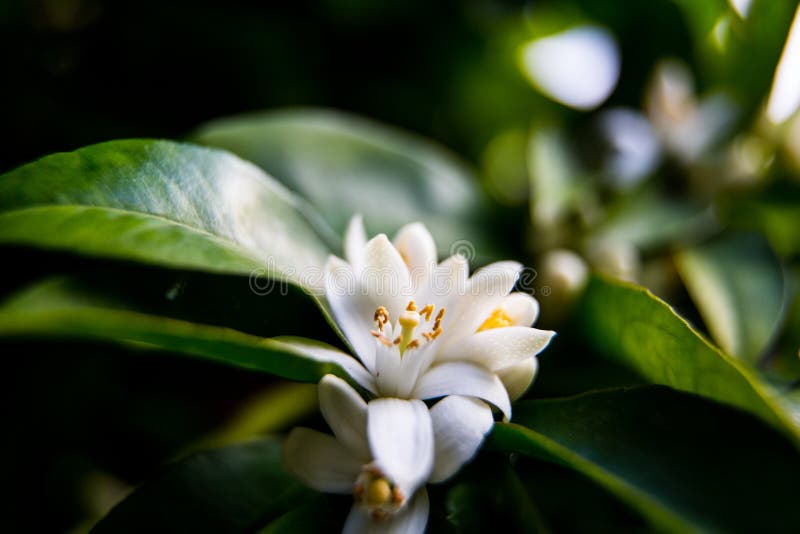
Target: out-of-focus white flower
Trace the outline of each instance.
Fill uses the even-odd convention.
[[[303,428],[294,429],[285,442],[283,458],[287,470],[307,485],[319,491],[337,493],[353,493],[354,503],[344,527],[344,532],[423,533],[427,521],[429,504],[425,484],[446,479],[474,454],[493,422],[490,409],[480,401],[460,396],[450,396],[437,403],[430,411],[422,401],[391,398],[379,398],[367,403],[344,381],[332,375],[326,375],[319,384],[319,400],[322,413],[333,431],[334,436]]]
[[[650,121],[661,139],[665,149],[687,163],[693,162],[707,153],[729,130],[736,116],[737,110],[731,98],[722,92],[705,95],[699,100],[696,96],[693,77],[688,67],[678,60],[668,59],[658,64],[647,92],[645,108]]]
[[[603,273],[618,279],[633,282],[637,280],[641,270],[641,262],[639,250],[632,243],[623,240],[603,239],[598,239],[588,243],[587,254],[595,268]]]
[[[345,239],[345,261],[332,255],[326,267],[326,295],[338,324],[367,372],[350,373],[362,386],[378,396],[411,399],[427,399],[456,395],[480,398],[498,407],[508,420],[511,412],[510,400],[522,394],[535,376],[537,365],[536,355],[548,344],[554,333],[529,327],[538,315],[538,304],[532,296],[511,292],[522,266],[515,262],[500,262],[489,265],[469,278],[467,260],[457,254],[438,264],[433,237],[421,223],[409,224],[400,230],[393,243],[382,233],[368,241],[360,216],[351,220]]]

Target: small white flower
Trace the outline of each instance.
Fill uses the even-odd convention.
[[[413,223],[400,230],[393,243],[383,234],[367,241],[361,217],[355,216],[349,226],[344,242],[347,261],[331,256],[326,267],[326,295],[336,320],[359,360],[330,347],[322,347],[298,340],[280,340],[292,349],[313,359],[338,363],[361,386],[377,397],[393,401],[443,398],[431,410],[438,458],[429,480],[438,482],[451,476],[474,455],[492,424],[491,403],[501,411],[505,420],[511,417],[511,401],[523,394],[535,376],[538,364],[536,356],[549,342],[554,333],[529,327],[538,316],[538,303],[530,295],[511,293],[522,267],[517,262],[497,262],[468,277],[467,260],[457,254],[438,264],[433,238],[421,223]],[[337,436],[336,424],[326,415]]]
[[[344,527],[344,532],[422,533],[427,522],[429,504],[425,484],[446,479],[472,456],[493,422],[491,412],[482,402],[459,396],[451,396],[439,402],[430,411],[420,400],[404,400],[393,398],[379,398],[367,403],[344,381],[332,375],[326,375],[319,384],[319,399],[321,411],[336,437],[305,428],[293,429],[284,446],[284,463],[288,471],[312,488],[324,492],[353,493],[354,503]],[[465,411],[468,415],[465,425],[451,425],[452,419],[462,419]],[[476,404],[483,406],[482,410],[474,410]],[[482,417],[476,418],[475,413],[482,413]]]
[[[538,302],[529,295],[511,292],[522,268],[517,262],[499,262],[489,265],[469,278],[467,260],[457,254],[438,264],[433,238],[421,223],[413,223],[402,228],[392,244],[383,233],[367,241],[361,217],[354,216],[344,237],[347,262],[332,255],[326,267],[326,295],[338,324],[368,373],[353,377],[367,389],[379,396],[427,399],[455,394],[480,398],[498,407],[507,420],[510,416],[510,400],[522,394],[534,378],[537,368],[536,355],[548,344],[554,333],[529,327],[538,316]]]

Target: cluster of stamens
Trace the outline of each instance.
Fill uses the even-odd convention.
[[[398,322],[401,328],[401,333],[393,340],[387,339],[384,334],[384,328],[390,321],[389,313],[385,307],[381,306],[376,309],[373,319],[377,326],[377,330],[372,330],[371,334],[386,346],[398,345],[402,355],[405,350],[421,347],[421,339],[413,336],[423,317],[427,323],[433,318],[434,307],[431,303],[418,310],[413,300],[408,303],[405,311],[400,315]],[[437,338],[442,332],[441,323],[445,313],[445,308],[440,308],[433,320],[433,325],[430,331],[421,332],[421,335],[425,342],[430,342]]]
[[[377,521],[383,520],[390,514],[395,512],[401,508],[407,499],[401,490],[387,479],[383,473],[374,465],[367,465],[363,470],[353,488],[353,494],[355,502],[367,508],[370,512],[373,519]]]

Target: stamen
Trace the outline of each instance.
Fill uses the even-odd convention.
[[[383,521],[387,518],[389,514],[385,511],[381,509],[374,509],[371,514],[373,521],[378,522],[378,523]]]
[[[374,330],[373,329],[370,333],[375,337],[383,344],[390,347],[392,344],[389,340],[384,337],[382,333]]]
[[[438,329],[439,329],[440,325],[445,313],[445,308],[441,308],[436,317],[434,323],[433,329],[434,331]]]
[[[382,331],[384,326],[389,320],[389,315],[387,309],[383,306],[379,306],[376,310],[374,316],[374,321],[378,324],[378,329]]]
[[[431,304],[427,304],[426,306],[422,308],[423,309],[419,312],[421,316],[424,316],[426,321],[429,321],[433,312],[434,308],[435,307]]]
[[[353,492],[354,500],[359,503],[362,501],[364,494],[364,488],[363,484],[359,483],[354,484]]]
[[[417,348],[421,345],[420,344],[418,339],[412,339],[414,340],[410,341],[406,347],[406,350],[411,349]]]

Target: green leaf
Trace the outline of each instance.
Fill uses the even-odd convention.
[[[784,308],[784,287],[782,266],[762,236],[751,234],[734,234],[712,242],[679,252],[675,258],[677,268],[713,337],[725,352],[750,363],[756,363],[773,338],[781,322]]]
[[[334,347],[316,341],[299,338],[262,338],[227,328],[213,326],[142,313],[88,291],[84,285],[72,279],[57,279],[45,282],[18,294],[0,307],[0,336],[29,337],[61,337],[133,344],[142,348],[157,349],[209,360],[232,366],[268,373],[297,381],[316,382],[329,372],[348,379],[349,375],[337,364],[331,361],[309,357],[308,352],[300,349],[298,344],[319,349],[330,349]],[[356,359],[341,358],[345,364],[355,364]]]
[[[800,517],[796,513],[795,490],[800,471],[800,457],[790,443],[754,418],[723,406],[663,387],[648,386],[595,392],[565,399],[526,401],[516,404],[513,424],[496,424],[490,442],[493,447],[555,462],[581,473],[634,508],[661,530],[676,532],[722,531],[731,532],[792,532],[800,529]]]
[[[647,250],[658,248],[696,233],[714,226],[710,212],[698,203],[686,200],[668,199],[663,195],[649,188],[644,188],[625,197],[611,208],[607,218],[594,233],[592,237],[598,240],[629,243],[641,249]]]
[[[308,533],[323,533],[338,532],[344,523],[346,514],[352,504],[352,498],[338,499],[330,495],[315,495],[309,499],[305,499],[302,505],[297,507],[271,522],[257,533],[260,534],[285,534]]]
[[[677,389],[705,396],[750,412],[787,433],[800,447],[800,419],[793,415],[793,403],[777,390],[765,382],[746,364],[721,352],[699,334],[667,304],[643,288],[595,276],[589,284],[580,307],[583,329],[590,340],[603,352],[615,361],[629,367],[653,383],[667,385]]]
[[[224,447],[260,436],[274,434],[285,431],[299,420],[310,416],[318,410],[317,385],[313,384],[288,382],[277,384],[252,396],[220,427],[198,442],[191,445],[183,454],[203,449]]]
[[[273,439],[266,439],[196,454],[170,467],[158,476],[145,483],[114,508],[92,530],[93,534],[157,532],[228,533],[251,532],[294,507],[310,495],[281,468],[280,443]]]
[[[0,176],[0,242],[70,250],[81,253],[205,271],[282,277],[307,290],[314,287],[315,275],[330,253],[305,214],[303,204],[284,188],[255,166],[222,151],[164,141],[146,140],[125,140],[93,145],[73,152],[50,155]]]
[[[800,224],[800,187],[793,184],[781,184],[757,195],[752,194],[745,198],[725,198],[720,204],[720,214],[724,220],[735,228],[749,230],[758,230],[765,235],[776,252],[784,257],[791,257],[800,253],[800,233],[796,231]]]
[[[359,117],[325,109],[294,109],[260,113],[213,121],[200,129],[192,138],[196,142],[229,150],[257,164],[308,200],[341,235],[353,213],[361,213],[370,232],[392,233],[408,222],[420,220],[432,231],[442,254],[448,254],[452,243],[458,240],[469,239],[478,245],[478,253],[485,254],[491,244],[479,223],[479,211],[483,209],[474,176],[448,152],[426,140]]]
[[[729,2],[722,0],[711,0],[700,2],[692,0],[676,0],[676,4],[682,9],[693,33],[693,45],[702,69],[703,80],[706,84],[724,88],[728,92],[735,96],[747,116],[758,111],[771,86],[775,69],[786,41],[797,3],[795,0],[752,0],[749,11],[744,19],[734,12]]]
[[[458,483],[449,490],[446,497],[447,520],[460,534],[483,533],[491,531],[494,526],[502,522],[506,531],[535,533],[548,531],[538,511],[520,480],[507,463],[501,465],[497,462],[488,462],[489,466],[481,466],[484,472],[476,473],[478,466],[470,466],[466,475],[460,475],[459,480],[468,479]]]

